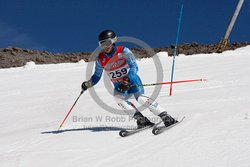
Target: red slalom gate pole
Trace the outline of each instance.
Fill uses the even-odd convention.
[[[166,82],[162,82],[159,84],[169,84],[173,83],[174,84],[179,83],[192,82],[205,81],[207,80],[205,79],[196,79],[192,80],[184,80],[180,81]]]
[[[80,97],[83,93],[85,91],[81,91],[80,95],[78,97],[74,103],[65,117],[59,127],[58,130],[60,130],[60,129],[63,125],[69,115],[73,109]]]
[[[165,82],[155,83],[149,84],[135,85],[131,85],[131,87],[147,86],[154,86],[158,85],[173,84],[182,83],[193,82],[206,81],[206,79],[194,79],[192,80],[184,80],[169,82]]]

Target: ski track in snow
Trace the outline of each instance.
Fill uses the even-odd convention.
[[[189,56],[179,55],[176,59],[174,80],[197,79],[204,78],[208,81],[190,83],[174,84],[172,97],[168,96],[169,86],[163,85],[157,100],[173,117],[180,118],[186,116],[185,120],[177,126],[157,136],[153,136],[150,129],[125,138],[118,137],[119,130],[126,126],[133,127],[137,124],[124,115],[114,114],[106,111],[96,104],[88,92],[84,92],[61,131],[57,131],[59,125],[80,92],[80,85],[86,78],[86,63],[68,63],[53,65],[35,65],[31,63],[23,67],[6,69],[0,69],[0,89],[1,93],[0,98],[0,167],[42,167],[46,166],[75,167],[85,166],[98,167],[106,166],[113,167],[134,167],[151,166],[160,167],[164,166],[179,167],[192,167],[196,166],[209,167],[250,167],[250,111],[250,80],[249,76],[250,68],[250,46],[231,51],[227,51],[220,54],[208,54]],[[143,59],[138,61],[139,73],[144,83],[154,83],[156,79],[156,69],[152,59]],[[113,107],[117,108],[112,96],[105,88],[102,79],[95,88],[99,97]],[[169,81],[171,68],[172,58],[166,56],[165,51],[157,54],[163,65],[164,73],[164,81]],[[152,119],[158,118],[145,109],[142,113]],[[145,87],[146,94],[150,96],[155,87]],[[88,120],[75,122],[72,117],[88,118]],[[104,118],[98,121],[97,116]],[[116,120],[121,117],[126,120]],[[115,121],[107,119],[113,117]]]

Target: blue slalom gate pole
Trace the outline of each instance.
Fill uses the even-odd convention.
[[[179,38],[180,27],[181,25],[181,21],[183,10],[183,3],[181,6],[180,13],[179,17],[178,26],[176,37],[176,41],[174,50],[173,61],[172,66],[171,77],[170,92],[170,96],[172,96],[172,87],[173,83],[174,69],[175,61],[177,46]]]

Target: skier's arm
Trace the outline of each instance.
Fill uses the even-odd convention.
[[[100,63],[99,58],[97,58],[95,64],[95,72],[90,79],[90,80],[83,82],[81,88],[82,86],[82,90],[84,90],[84,91],[98,83],[102,75],[103,71],[103,69]]]
[[[138,71],[138,68],[134,54],[127,48],[125,46],[123,49],[123,54],[125,54],[125,57],[126,61],[128,64],[130,68],[130,69],[127,76],[128,76],[130,80],[134,80],[133,79]]]
[[[100,63],[99,56],[96,60],[95,67],[95,72],[92,76],[91,78],[92,84],[93,85],[97,84],[99,81],[102,75],[103,71],[103,69]]]

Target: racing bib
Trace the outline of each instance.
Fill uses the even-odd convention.
[[[102,51],[99,56],[101,65],[106,72],[110,78],[111,81],[113,82],[117,82],[122,81],[123,77],[127,76],[128,73],[130,68],[126,61],[125,57],[122,53],[122,46],[118,46],[117,49],[116,53],[111,57],[109,59]]]

